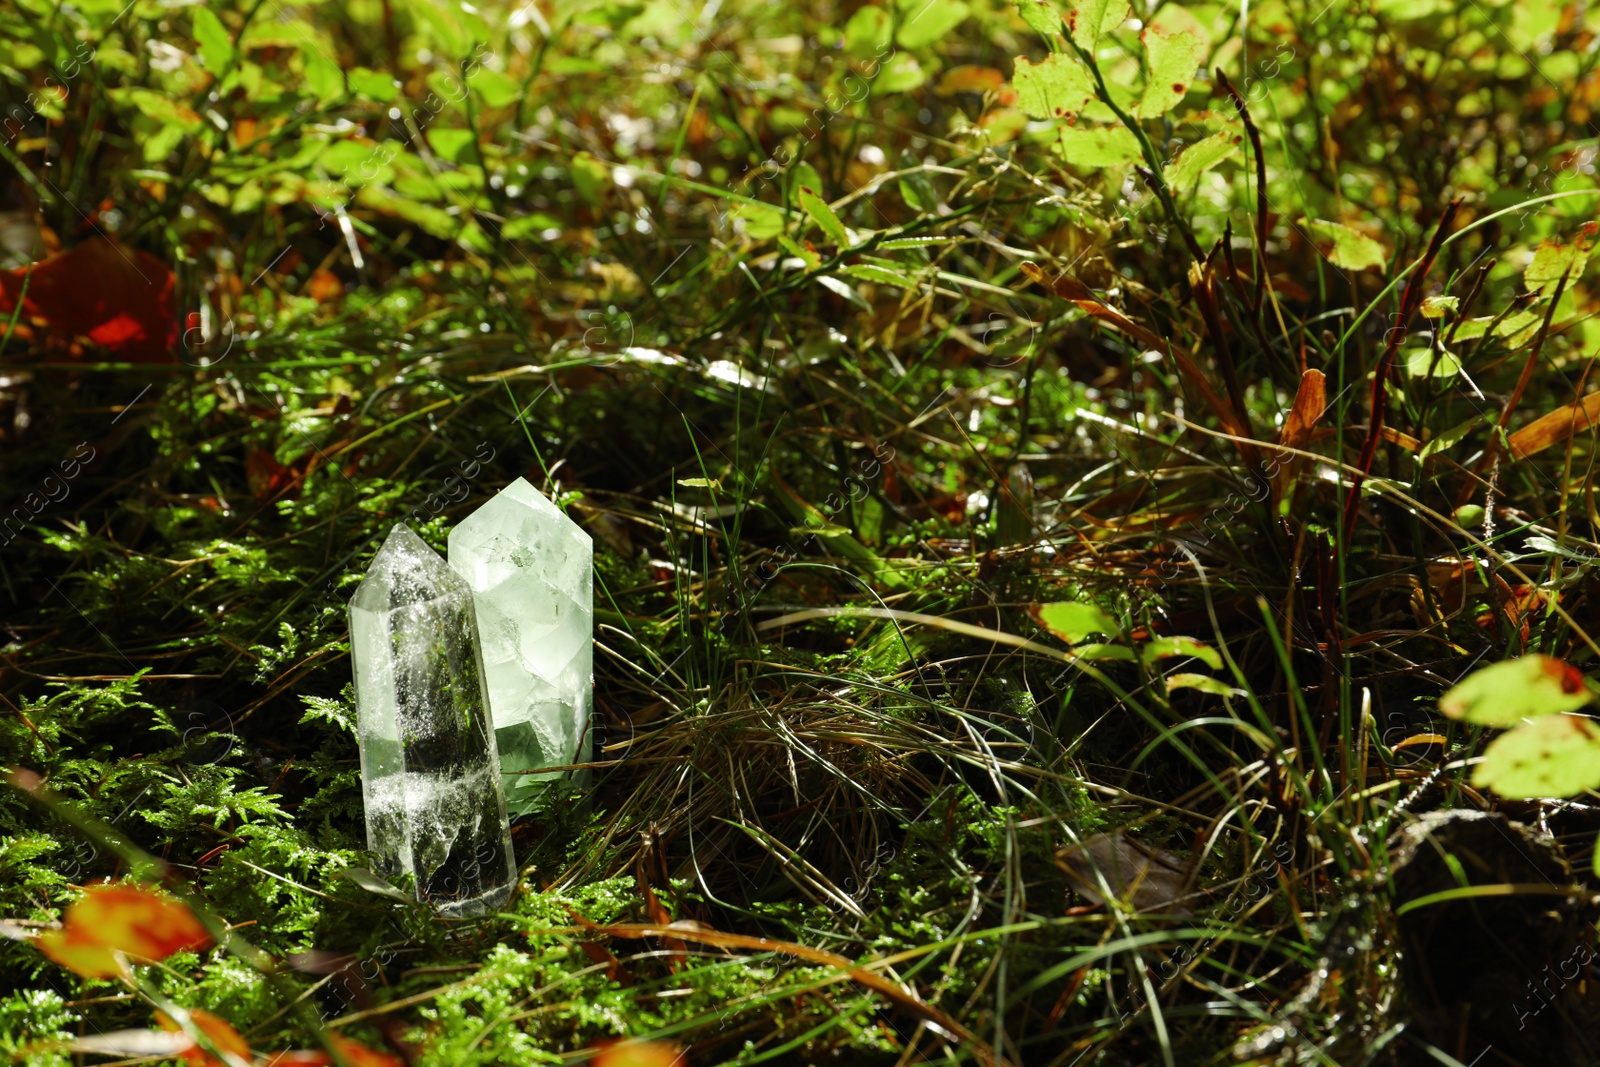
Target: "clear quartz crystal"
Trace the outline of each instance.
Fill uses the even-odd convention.
[[[519,773],[589,761],[593,649],[593,552],[591,538],[526,480],[518,478],[453,529],[449,536],[449,563],[473,588],[482,641],[489,698],[505,778],[508,807],[515,816],[535,809],[546,781],[560,773]]]
[[[474,915],[495,909],[506,901],[516,878],[494,733],[489,727],[487,696],[471,588],[405,524],[396,524],[351,600],[349,620],[358,712],[358,731],[369,849],[388,873],[414,876],[417,897],[432,902],[449,915]]]

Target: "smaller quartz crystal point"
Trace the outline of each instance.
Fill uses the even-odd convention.
[[[592,600],[593,552],[591,537],[524,479],[518,478],[460,523],[449,533],[449,563],[473,588],[484,655],[489,700],[505,777],[508,807],[515,816],[535,809],[546,781],[558,773],[527,773],[588,761],[594,636]]]
[[[453,915],[478,915],[504,904],[516,878],[495,739],[490,720],[471,588],[405,524],[395,525],[350,602],[350,629],[358,711],[358,732],[369,849],[388,873],[414,876],[417,895]]]

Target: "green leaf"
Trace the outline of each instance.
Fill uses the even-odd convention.
[[[502,108],[515,104],[522,94],[522,86],[516,80],[501,72],[486,67],[480,66],[471,77],[470,85],[489,108]]]
[[[1575,282],[1582,276],[1593,241],[1581,238],[1572,244],[1564,245],[1552,239],[1543,240],[1525,271],[1524,282],[1529,291],[1549,295],[1565,273],[1568,275],[1568,284]]]
[[[1085,105],[1095,100],[1095,87],[1090,73],[1078,60],[1061,53],[1054,53],[1036,65],[1023,56],[1015,57],[1013,83],[1017,94],[1019,107],[1032,118],[1040,119],[1073,116],[1082,111]]]
[[[439,157],[455,164],[475,162],[475,143],[472,131],[467,129],[436,127],[427,131],[425,136],[428,143]]]
[[[1095,604],[1088,602],[1069,601],[1034,605],[1029,611],[1040,625],[1058,638],[1070,644],[1077,644],[1095,632],[1117,637],[1121,633],[1117,622]]]
[[[1439,706],[1444,715],[1476,724],[1501,727],[1514,726],[1524,719],[1572,711],[1590,702],[1591,694],[1580,671],[1563,661],[1543,654],[1535,654],[1496,663],[1475,672],[1441,696]]]
[[[1056,34],[1063,33],[1064,21],[1061,11],[1052,0],[1017,0],[1018,12],[1024,22],[1047,40],[1054,40]]]
[[[347,72],[351,90],[378,102],[388,102],[394,99],[399,89],[399,82],[389,74],[358,66]]]
[[[1144,118],[1154,117],[1165,113],[1182,100],[1189,90],[1203,57],[1204,46],[1198,37],[1187,31],[1169,34],[1147,28],[1141,36],[1145,44],[1147,77],[1145,88],[1134,108],[1134,115]]]
[[[785,223],[784,213],[774,206],[758,203],[742,203],[730,212],[730,217],[741,221],[743,231],[749,236],[757,240],[769,239],[782,233]]]
[[[1574,796],[1588,789],[1600,788],[1600,727],[1592,720],[1578,715],[1558,714],[1524,723],[1490,743],[1472,777],[1473,785],[1493,790],[1504,797],[1516,799]]]
[[[1440,433],[1425,443],[1417,454],[1418,461],[1424,460],[1433,455],[1444,452],[1458,443],[1474,430],[1489,421],[1488,416],[1479,414]]]
[[[970,15],[970,8],[961,0],[915,0],[904,8],[908,14],[898,29],[896,40],[900,47],[914,49],[928,47],[938,42]]]
[[[788,170],[787,196],[791,201],[797,197],[799,188],[807,187],[813,190],[819,190],[825,188],[820,174],[812,164],[803,160],[790,166]]]
[[[910,277],[892,269],[872,264],[856,264],[844,268],[840,273],[862,280],[882,284],[887,284],[910,290],[917,289],[917,283]]]
[[[513,218],[507,221],[502,228],[502,233],[508,240],[523,240],[541,235],[543,231],[561,228],[561,220],[541,212],[535,212],[528,215]]]
[[[1331,249],[1327,251],[1328,258],[1334,265],[1343,269],[1356,271],[1384,267],[1387,262],[1387,255],[1382,245],[1372,238],[1340,223],[1306,218],[1302,218],[1301,223],[1313,234],[1331,243]]]
[[[206,7],[196,7],[193,18],[193,29],[195,38],[199,46],[200,57],[206,69],[218,78],[233,64],[236,54],[231,35],[214,12]]]
[[[926,81],[927,75],[914,57],[905,51],[895,55],[884,67],[873,83],[874,92],[889,94],[908,92],[919,87]]]
[[[1453,313],[1459,309],[1459,298],[1454,296],[1431,296],[1424,299],[1420,307],[1421,314],[1426,318],[1435,319],[1441,318],[1448,313]]]
[[[1058,129],[1054,150],[1068,163],[1083,166],[1100,167],[1121,165],[1140,159],[1143,153],[1137,139],[1131,131],[1122,126],[1094,128],[1063,126]]]
[[[853,56],[864,57],[880,55],[888,48],[891,40],[891,20],[887,12],[881,7],[868,5],[858,9],[846,24],[844,31],[844,50]]]
[[[823,231],[826,236],[841,250],[850,247],[850,242],[845,226],[827,203],[810,188],[803,187],[799,190],[798,197],[800,206]]]
[[[611,171],[609,166],[588,152],[579,152],[574,155],[571,165],[571,174],[575,189],[583,200],[593,206],[598,206],[611,183]]]
[[[816,283],[820,286],[863,309],[868,311],[872,310],[871,304],[852,286],[838,277],[824,274],[815,278]]]
[[[384,163],[384,152],[375,142],[361,139],[347,139],[332,143],[316,157],[316,164],[330,174],[338,176],[346,185],[356,186],[374,182],[388,182],[394,177],[394,168]]]
[[[1130,6],[1127,0],[1086,0],[1074,5],[1066,20],[1074,42],[1089,55],[1095,55],[1103,38],[1118,27],[1130,16]]]
[[[800,245],[787,235],[781,232],[783,227],[783,215],[775,209],[770,209],[776,220],[776,230],[764,236],[776,236],[779,245],[792,256],[801,259],[807,270],[815,270],[820,264],[820,256],[809,248]],[[759,236],[748,224],[745,230],[753,236]]]
[[[1448,351],[1441,349],[1436,352],[1426,347],[1415,347],[1405,353],[1405,369],[1409,377],[1418,378],[1431,376],[1444,380],[1453,379],[1461,370],[1460,360]]]
[[[1525,310],[1508,315],[1494,331],[1496,336],[1505,338],[1509,348],[1516,349],[1530,342],[1542,324],[1542,316],[1537,311]]]
[[[113,99],[125,101],[134,105],[143,114],[165,126],[183,133],[192,133],[198,131],[203,121],[199,115],[187,106],[176,102],[167,95],[144,89],[113,90]]]
[[[414,224],[431,236],[453,240],[462,227],[459,219],[443,209],[416,200],[408,196],[398,195],[380,186],[368,185],[358,191],[356,201],[359,205],[396,216]]]
[[[307,40],[300,46],[307,90],[321,102],[326,103],[344,96],[345,82],[342,70],[315,42]]]
[[[1241,136],[1225,130],[1185,147],[1176,159],[1163,168],[1163,178],[1170,189],[1183,190],[1194,184],[1201,175],[1238,151]]]
[[[407,904],[413,904],[411,896],[394,886],[381,876],[366,868],[345,868],[337,872],[337,877],[348,880],[366,891]]]
[[[1134,651],[1122,645],[1096,643],[1078,645],[1072,650],[1074,655],[1081,659],[1092,660],[1108,660],[1132,662],[1136,659]]]
[[[1167,676],[1164,680],[1168,691],[1183,688],[1190,688],[1214,695],[1227,697],[1238,695],[1242,695],[1243,691],[1230,686],[1218,679],[1197,673],[1180,672]]]
[[[832,538],[850,536],[853,531],[849,528],[841,525],[829,523],[822,523],[818,525],[795,526],[790,528],[789,533],[791,537],[802,538],[810,536],[825,538]]]
[[[877,250],[882,252],[903,250],[928,249],[949,243],[956,239],[948,236],[931,236],[927,237],[912,237],[892,239],[883,241],[876,245]]]
[[[1180,636],[1168,638],[1160,638],[1147,642],[1143,648],[1141,657],[1144,662],[1151,663],[1158,659],[1179,656],[1197,658],[1213,669],[1221,669],[1223,662],[1220,655],[1216,650],[1194,638]]]

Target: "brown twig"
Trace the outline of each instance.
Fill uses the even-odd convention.
[[[1254,153],[1256,169],[1257,201],[1256,226],[1257,250],[1257,274],[1255,280],[1252,314],[1259,316],[1267,274],[1266,251],[1268,206],[1265,164],[1259,131],[1249,113],[1247,104],[1231,83],[1222,69],[1218,67],[1215,72],[1220,83],[1232,99],[1240,116]]]
[[[1242,436],[1254,437],[1242,388],[1226,337],[1215,290],[1214,252],[1203,264],[1199,262],[1191,264],[1189,275],[1191,290],[1216,353],[1218,367],[1238,424],[1244,428]],[[1246,461],[1253,468],[1258,465],[1254,454],[1246,454]]]
[[[876,992],[903,1009],[946,1032],[961,1042],[984,1063],[1007,1067],[1008,1062],[962,1024],[943,1011],[929,1004],[914,993],[863,965],[839,954],[792,942],[763,937],[725,933],[690,922],[659,924],[595,924],[574,912],[574,918],[585,927],[597,933],[625,939],[659,938],[696,942],[720,948],[779,953],[840,970],[856,983]]]
[[[1420,306],[1426,278],[1437,256],[1461,202],[1459,198],[1449,203],[1442,214],[1429,245],[1406,286],[1395,324],[1386,333],[1386,346],[1374,374],[1370,406],[1369,425],[1346,502],[1343,537],[1347,550],[1354,534],[1362,484],[1371,471],[1378,442],[1382,436],[1388,378],[1392,372],[1399,347],[1405,337],[1407,324]]]
[[[1528,355],[1515,387],[1503,406],[1496,423],[1495,429],[1474,471],[1480,474],[1494,464],[1499,457],[1500,443],[1513,412],[1526,391],[1544,344],[1547,339],[1557,306],[1563,294],[1571,273],[1569,268],[1558,281],[1542,324],[1530,347]],[[1470,498],[1472,487],[1470,481],[1465,488],[1463,496],[1457,503],[1464,503]]]

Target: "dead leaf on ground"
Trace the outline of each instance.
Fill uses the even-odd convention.
[[[179,951],[201,949],[211,945],[210,934],[186,905],[149,887],[136,884],[97,884],[88,887],[84,896],[67,907],[61,929],[48,931],[36,938],[35,945],[45,956],[85,977],[106,978],[120,976],[125,970],[119,953],[141,962],[160,961]]]
[[[229,1054],[247,1062],[251,1059],[252,1053],[248,1043],[229,1022],[209,1012],[199,1009],[191,1009],[189,1013],[191,1023],[218,1052]],[[176,1056],[191,1067],[227,1067],[226,1061],[207,1052],[185,1033],[179,1023],[164,1012],[157,1011],[156,1016],[157,1023],[163,1030],[184,1038],[187,1044],[179,1050]]]
[[[1524,459],[1553,445],[1564,442],[1573,434],[1587,429],[1600,420],[1600,392],[1594,392],[1573,403],[1567,404],[1548,413],[1509,435],[1508,444],[1511,456],[1515,459]]]
[[[27,267],[0,273],[0,315],[9,316],[21,298],[25,315],[44,320],[51,332],[65,342],[83,336],[121,359],[136,362],[170,362],[179,333],[174,307],[174,275],[166,265],[146,252],[125,248],[98,236]]]
[[[1088,837],[1080,844],[1060,849],[1056,859],[1075,891],[1093,903],[1106,904],[1105,889],[1140,912],[1187,915],[1192,913],[1186,903],[1192,896],[1192,865],[1174,854],[1146,846],[1118,831]]]

